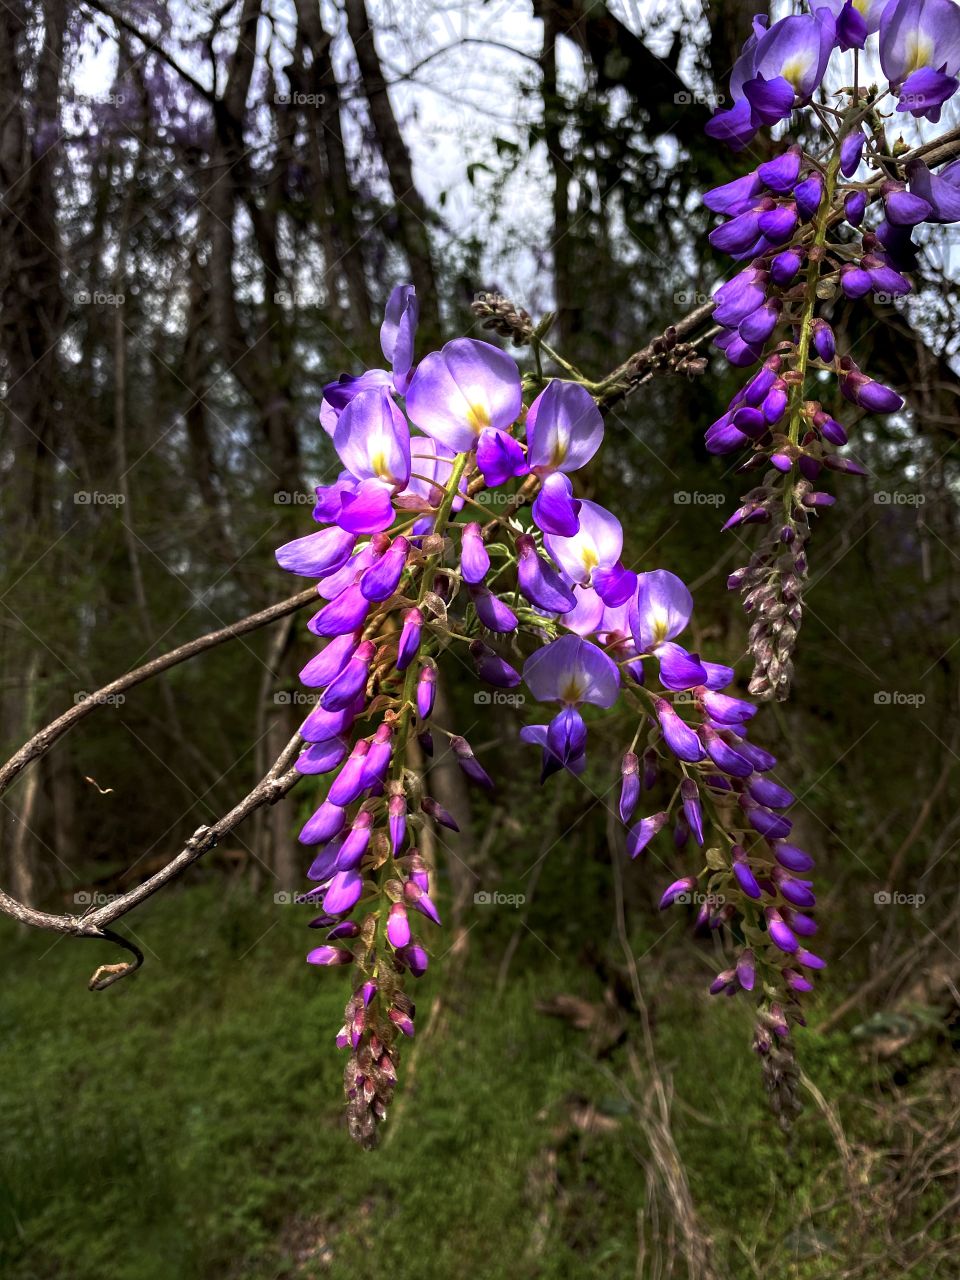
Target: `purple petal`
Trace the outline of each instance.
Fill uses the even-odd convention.
[[[401,488],[406,485],[410,472],[410,451],[409,430],[405,417],[386,390],[378,389],[363,392],[353,398],[340,415],[334,435],[334,445],[346,469],[360,480],[378,480],[393,488]]]
[[[546,477],[532,505],[532,514],[534,522],[543,533],[567,537],[575,536],[579,528],[579,512],[582,504],[573,498],[573,485],[563,473],[555,472]]]
[[[693,612],[693,599],[685,584],[675,575],[664,569],[638,575],[638,592],[630,613],[630,628],[639,652],[650,653],[665,642],[672,640],[685,629]]]
[[[290,572],[305,576],[320,578],[343,565],[350,557],[356,542],[355,535],[336,526],[331,526],[325,529],[287,543],[276,550],[276,558],[280,566]]]
[[[612,706],[619,696],[620,678],[617,666],[601,649],[576,635],[564,635],[532,654],[523,666],[523,678],[535,699],[542,702],[560,701],[569,705],[588,703],[606,708]]]
[[[468,338],[460,338],[446,344],[440,352],[430,353],[421,361],[407,391],[406,404],[410,419],[426,433],[458,453],[473,449],[485,427],[507,428],[516,420],[522,408],[520,375],[517,366],[510,356],[491,344]]]
[[[584,387],[578,384],[553,379],[534,401],[527,413],[526,430],[529,468],[541,474],[557,471],[569,472],[581,468],[594,456],[602,443],[604,428],[601,414],[594,399]]]

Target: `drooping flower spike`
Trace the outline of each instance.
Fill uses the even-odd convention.
[[[838,299],[888,305],[909,293],[916,256],[911,234],[917,225],[960,220],[960,161],[935,174],[917,159],[900,171],[886,159],[894,145],[867,127],[877,99],[851,85],[848,64],[842,63],[835,78],[843,87],[830,129],[815,128],[809,155],[788,138],[779,155],[704,195],[704,203],[725,220],[710,233],[711,244],[744,266],[716,289],[714,319],[722,327],[714,342],[732,366],[751,371],[721,416],[705,431],[708,452],[745,455],[742,470],[759,470],[760,480],[724,525],[727,529],[755,526],[760,530],[754,554],[729,579],[751,617],[749,644],[755,665],[749,692],[761,698],[785,698],[790,692],[813,519],[836,501],[823,481],[867,474],[858,459],[841,452],[850,433],[840,419],[843,400],[870,414],[896,413],[904,406],[901,396],[856,366],[831,324]],[[706,131],[740,149],[757,129],[782,119],[811,95],[833,52],[875,46],[898,111],[934,120],[960,86],[960,6],[948,0],[812,0],[810,14],[788,16],[769,28],[759,19],[730,78],[734,107],[713,117]]]
[[[396,1088],[400,1042],[416,1032],[416,1008],[404,985],[427,971],[430,945],[415,930],[441,923],[426,868],[415,846],[425,821],[456,832],[459,822],[410,774],[408,748],[413,738],[431,755],[443,739],[468,780],[488,790],[495,781],[464,735],[433,723],[438,687],[437,656],[449,642],[466,642],[479,679],[500,691],[514,690],[522,677],[500,646],[523,646],[523,681],[535,701],[555,706],[552,719],[523,727],[519,736],[541,748],[543,779],[562,770],[579,775],[587,765],[588,706],[608,711],[626,698],[638,719],[635,739],[623,753],[620,807],[634,859],[672,822],[678,844],[706,848],[707,867],[667,888],[663,904],[682,904],[711,875],[701,913],[717,929],[738,915],[734,899],[719,907],[721,889],[757,906],[742,923],[751,944],[724,987],[749,992],[756,971],[790,1009],[818,961],[798,945],[786,961],[780,924],[800,938],[815,929],[808,854],[791,844],[790,791],[767,775],[776,761],[746,737],[753,705],[724,693],[735,673],[679,645],[692,613],[691,593],[677,577],[660,569],[638,575],[623,564],[623,530],[614,513],[577,495],[572,477],[595,456],[603,437],[602,417],[587,389],[574,382],[548,382],[524,411],[520,370],[508,355],[487,343],[458,338],[411,367],[417,306],[411,290],[393,293],[381,337],[394,372],[372,371],[343,386],[332,435],[344,472],[317,493],[317,531],[288,543],[276,552],[283,568],[316,579],[320,606],[307,626],[324,644],[301,674],[314,702],[300,729],[305,745],[296,768],[322,788],[299,836],[309,850],[310,928],[328,931],[307,960],[324,969],[353,966],[354,982],[336,1044],[348,1053],[344,1081],[351,1135],[371,1146]],[[532,525],[479,511],[482,487],[515,486],[515,499],[532,502]],[[793,155],[786,165],[764,170],[771,189],[787,190],[801,170]],[[719,824],[738,852],[721,865],[708,835]],[[671,790],[652,812],[636,820],[643,794],[662,784]],[[854,395],[870,394],[851,367],[841,370]],[[644,659],[657,662],[660,691],[645,684]],[[771,370],[764,401],[777,395],[777,370]],[[734,429],[757,433],[741,413]]]

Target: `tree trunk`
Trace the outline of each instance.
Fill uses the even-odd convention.
[[[428,232],[430,213],[415,183],[410,155],[393,111],[364,0],[346,0],[348,28],[355,51],[372,122],[387,171],[396,204],[400,240],[409,263],[420,306],[421,325],[428,344],[439,340],[441,334],[437,282]]]

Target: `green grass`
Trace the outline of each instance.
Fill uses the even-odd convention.
[[[591,969],[579,965],[575,930],[556,937],[557,957],[525,937],[501,997],[495,991],[504,921],[484,918],[473,931],[463,976],[444,996],[443,1026],[419,1054],[406,1050],[387,1142],[372,1155],[355,1149],[346,1138],[341,1115],[340,1057],[332,1043],[349,985],[344,974],[316,972],[302,962],[308,940],[300,911],[253,899],[246,890],[203,885],[176,891],[132,918],[148,959],[142,972],[102,994],[86,991],[88,973],[109,954],[106,946],[3,929],[0,950],[5,977],[0,1002],[0,1144],[0,1269],[7,1280],[174,1280],[372,1275],[437,1280],[467,1271],[482,1278],[635,1275],[638,1211],[643,1209],[642,1136],[625,1110],[618,1080],[634,1087],[622,1047],[598,1062],[582,1034],[533,1010],[538,997],[562,991],[598,998],[600,986]],[[801,1137],[786,1148],[764,1108],[755,1064],[745,1046],[746,1012],[737,1002],[706,1002],[686,943],[676,952],[657,953],[649,970],[658,1054],[676,1083],[675,1133],[692,1189],[726,1276],[751,1275],[733,1236],[754,1242],[786,1233],[822,1162],[833,1157],[832,1139],[815,1111],[807,1111]],[[871,1071],[843,1037],[810,1037],[806,1065],[828,1096],[857,1095]],[[583,1134],[567,1121],[572,1100],[592,1103],[618,1123],[611,1132]],[[417,990],[422,1011],[444,982],[441,962]],[[650,944],[640,931],[637,953]]]

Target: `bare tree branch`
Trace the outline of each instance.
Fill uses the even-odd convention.
[[[140,967],[144,956],[133,943],[107,927],[166,885],[216,844],[237,825],[262,806],[274,803],[290,791],[300,777],[293,765],[302,743],[298,733],[293,736],[262,779],[221,818],[211,825],[199,827],[170,862],[138,886],[79,916],[38,911],[0,889],[0,912],[28,926],[74,936],[112,941],[131,953],[134,961],[98,967],[89,983],[91,990],[101,990]],[[27,742],[0,768],[0,796],[28,764],[42,757],[72,726],[116,695],[214,647],[282,618],[318,599],[313,587],[216,631],[197,638],[137,668],[106,685],[44,727]]]

